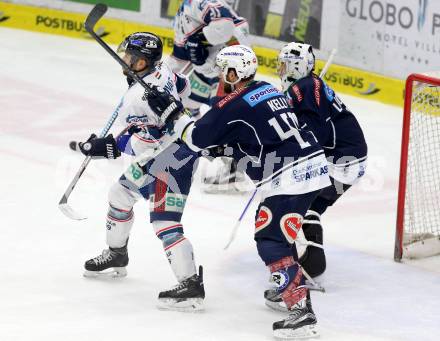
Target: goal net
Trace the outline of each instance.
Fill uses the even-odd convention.
[[[398,203],[395,249],[394,260],[399,261],[403,258],[420,258],[440,254],[440,72],[431,74],[414,74],[409,76],[406,83],[401,156]]]

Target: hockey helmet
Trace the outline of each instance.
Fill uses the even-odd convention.
[[[283,47],[280,52],[278,58],[278,73],[281,79],[282,85],[284,92],[294,82],[309,75],[314,70],[315,64],[315,58],[312,46],[304,43],[291,42]]]
[[[217,55],[216,60],[216,64],[220,69],[222,73],[224,81],[229,84],[235,84],[244,79],[254,78],[253,77],[256,73],[258,65],[258,61],[256,56],[253,50],[249,47],[242,45],[234,45],[223,48]],[[231,69],[235,70],[238,80],[233,83],[227,80],[227,74]]]
[[[125,38],[123,42],[119,46],[117,52],[120,53],[127,53],[136,57],[147,60],[149,63],[149,71],[153,69],[160,61],[162,57],[163,47],[162,41],[159,37],[152,33],[146,32],[137,32],[131,34]]]

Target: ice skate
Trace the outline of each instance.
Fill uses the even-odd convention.
[[[282,312],[288,312],[288,310],[286,306],[281,297],[281,294],[274,288],[270,289],[268,289],[264,291],[264,295],[265,301],[266,306],[274,310]],[[306,279],[305,285],[309,290],[314,291],[314,290],[321,291],[323,287],[318,283],[314,283],[317,285],[314,285],[307,280]],[[320,277],[318,276],[318,278],[322,278]]]
[[[270,308],[277,311],[284,312],[288,312],[288,310],[286,306],[281,297],[281,294],[275,289],[268,289],[264,291],[265,304]]]
[[[121,248],[111,248],[103,250],[102,254],[98,256],[87,261],[84,266],[85,268],[84,277],[94,278],[95,277],[107,277],[111,278],[124,277],[127,275],[126,267],[129,260],[127,250],[125,246]]]
[[[203,280],[203,269],[201,265],[199,268],[199,275],[196,274],[191,277],[184,280],[169,290],[160,292],[158,298],[158,308],[162,310],[171,310],[187,312],[194,312],[204,310],[203,302],[205,295]]]
[[[297,340],[315,338],[319,337],[319,334],[316,328],[317,320],[312,308],[311,305],[310,299],[304,298],[289,310],[289,315],[285,320],[278,321],[273,324],[273,330],[275,339],[280,340]]]

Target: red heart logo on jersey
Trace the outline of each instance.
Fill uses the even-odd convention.
[[[298,233],[302,226],[303,222],[303,218],[300,214],[292,213],[291,214],[287,214],[282,217],[280,223],[282,231],[289,243],[293,243],[296,239]]]
[[[256,219],[255,224],[255,232],[257,232],[268,226],[271,223],[272,219],[272,213],[270,209],[264,206],[261,206]]]

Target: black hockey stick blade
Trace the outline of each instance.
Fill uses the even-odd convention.
[[[93,31],[93,30],[97,22],[104,16],[108,9],[107,5],[101,3],[96,5],[95,6],[89,14],[86,19],[85,23],[85,27],[88,32],[91,33],[90,31],[94,32]]]

